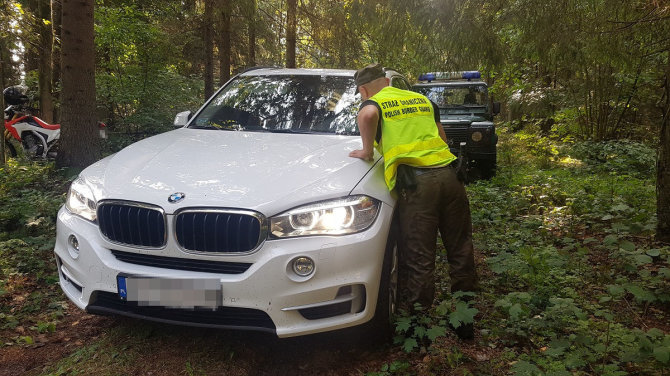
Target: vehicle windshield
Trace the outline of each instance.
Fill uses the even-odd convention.
[[[483,85],[458,86],[454,85],[452,86],[415,86],[414,90],[426,96],[432,101],[436,103],[440,109],[441,114],[479,113],[487,112],[488,100],[487,87]]]
[[[357,94],[353,77],[310,75],[278,75],[260,76],[242,76],[229,83],[202,111],[191,123],[190,128],[237,130],[292,133],[323,133],[349,135],[359,135],[356,119],[361,96]]]

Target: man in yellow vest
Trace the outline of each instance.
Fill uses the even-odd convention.
[[[440,123],[438,107],[421,94],[388,86],[390,82],[380,64],[371,64],[355,72],[355,81],[363,101],[359,110],[357,119],[364,149],[352,151],[349,156],[372,161],[375,146],[384,156],[384,176],[388,189],[398,193],[397,209],[399,216],[400,233],[399,254],[400,261],[399,270],[400,307],[410,311],[417,302],[423,307],[430,307],[433,303],[435,291],[434,279],[437,235],[438,229],[448,256],[451,291],[474,291],[477,283],[473,252],[471,219],[468,199],[463,185],[458,179],[453,163],[456,159],[446,144],[446,136]],[[473,325],[462,325],[455,330],[461,339],[473,339]]]

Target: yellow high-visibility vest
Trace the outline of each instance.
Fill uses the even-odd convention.
[[[433,106],[429,100],[421,94],[388,86],[369,99],[378,104],[381,110],[381,145],[377,145],[384,158],[384,176],[387,187],[391,190],[395,187],[397,167],[401,164],[417,167],[436,167],[445,166],[457,159],[450,151],[447,145],[441,138],[435,122]]]

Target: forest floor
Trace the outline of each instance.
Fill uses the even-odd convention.
[[[438,290],[435,307],[397,321],[397,336],[391,344],[371,346],[352,329],[283,340],[261,333],[189,328],[120,317],[91,316],[72,305],[59,289],[53,254],[56,211],[63,201],[70,180],[49,164],[12,161],[0,173],[0,375],[372,375],[609,375],[661,375],[670,373],[670,246],[653,242],[655,195],[652,152],[637,144],[565,145],[502,132],[497,176],[491,180],[468,185],[473,217],[477,266],[482,288],[470,306],[448,293],[448,269],[441,244],[438,259]],[[462,342],[448,329],[447,321],[466,322],[475,317],[475,340]]]

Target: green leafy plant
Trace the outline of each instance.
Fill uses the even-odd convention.
[[[366,376],[380,376],[399,375],[403,375],[412,374],[409,371],[411,366],[409,362],[401,360],[396,360],[390,363],[386,363],[381,366],[379,371],[365,373]]]

